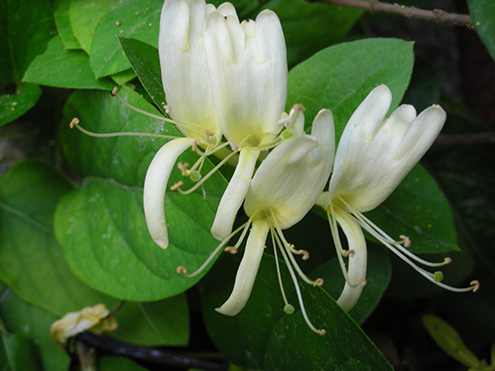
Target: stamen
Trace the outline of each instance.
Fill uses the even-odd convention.
[[[347,249],[349,250],[342,250],[342,255],[345,257],[351,256],[351,257],[355,255],[355,250],[351,249]]]
[[[277,247],[275,243],[274,236],[274,231],[272,227],[271,229],[271,233],[272,245],[275,257],[275,261],[277,274],[279,284],[284,303],[285,303],[284,310],[286,313],[291,314],[294,312],[294,307],[290,304],[288,302],[283,285],[279,264],[278,258]],[[292,308],[292,312],[290,313],[285,309],[289,309]]]
[[[168,105],[163,105],[163,108],[165,112],[165,114],[169,114],[171,110],[171,107]]]
[[[297,251],[299,252],[298,253],[303,255],[302,258],[303,261],[305,261],[309,259],[309,252],[305,250],[301,249]]]
[[[480,286],[479,282],[480,281],[474,280],[470,282],[470,285],[473,286],[473,290],[471,291],[475,292],[478,291]]]
[[[236,247],[234,246],[228,246],[223,250],[226,252],[228,252],[234,255],[235,253],[236,255],[238,251]]]
[[[404,235],[400,235],[399,237],[402,241],[403,244],[405,248],[407,248],[411,246],[411,241],[409,237]]]
[[[181,175],[184,176],[189,176],[190,171],[188,169],[189,165],[188,163],[184,163],[180,162],[177,164],[177,168],[181,171]]]
[[[181,266],[178,266],[176,269],[176,273],[182,275],[186,276],[187,275],[187,271],[185,267]]]
[[[315,287],[319,286],[320,287],[323,285],[324,281],[322,278],[318,278],[313,282],[313,286]]]
[[[173,185],[170,188],[171,192],[172,191],[180,190],[180,187],[184,185],[183,181],[179,181],[177,182]]]
[[[185,191],[178,189],[179,193],[185,195],[189,194],[193,192],[200,186],[212,175],[222,166],[232,157],[237,153],[233,152],[226,157],[218,164],[205,176],[187,191]]]
[[[189,275],[183,266],[177,268],[177,273],[184,275],[186,277],[190,278],[194,277],[202,272],[210,263],[221,250],[226,243],[236,234],[241,230],[244,229],[243,234],[242,232],[241,238],[244,237],[251,223],[253,218],[251,217],[247,222],[242,225],[226,237],[214,250],[205,261],[197,270],[190,274]],[[186,272],[184,273],[180,273],[178,268],[181,268],[181,272]],[[242,241],[241,240],[237,242],[239,245]],[[236,246],[237,249],[237,243]]]
[[[359,279],[358,281],[356,281],[355,285],[357,286],[359,285],[366,286],[367,282],[368,281],[364,278]]]
[[[111,95],[115,97],[118,93],[118,89],[117,86],[114,86],[110,93]]]
[[[76,128],[83,133],[89,136],[98,138],[119,137],[131,136],[142,137],[147,137],[165,139],[175,139],[180,137],[174,136],[157,134],[136,132],[128,132],[106,133],[98,133],[92,132],[84,128],[79,125],[80,120],[76,117],[71,120],[69,126],[71,129]]]

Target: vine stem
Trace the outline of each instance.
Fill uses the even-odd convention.
[[[308,2],[319,3],[366,10],[372,13],[377,12],[393,14],[409,18],[413,18],[436,22],[436,23],[453,25],[465,27],[472,30],[474,28],[471,17],[466,14],[449,13],[439,9],[429,10],[420,9],[413,6],[407,6],[396,4],[384,3],[377,0],[307,0]]]

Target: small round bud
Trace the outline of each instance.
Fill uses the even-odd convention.
[[[443,272],[441,271],[435,271],[433,277],[435,282],[441,282],[443,279]]]
[[[293,314],[295,310],[295,308],[290,304],[286,304],[284,307],[284,312],[287,314]]]

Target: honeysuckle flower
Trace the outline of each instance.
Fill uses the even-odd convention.
[[[306,135],[303,130],[304,121],[301,106],[297,106],[292,111],[290,117],[291,121],[292,137],[284,141],[274,149],[261,164],[252,180],[244,202],[244,209],[250,220],[226,237],[205,263],[193,274],[188,275],[183,267],[178,267],[178,272],[190,277],[194,276],[207,266],[233,235],[242,230],[241,236],[235,245],[225,249],[235,253],[251,226],[244,254],[237,273],[232,293],[226,302],[216,310],[223,314],[232,316],[238,314],[244,307],[250,295],[256,277],[268,234],[270,232],[276,258],[278,247],[287,266],[294,283],[304,319],[310,328],[317,333],[324,334],[324,330],[317,330],[310,322],[305,311],[295,271],[307,282],[314,285],[321,285],[322,279],[313,281],[303,274],[293,255],[302,255],[305,260],[309,255],[305,250],[296,250],[292,244],[288,243],[283,234],[283,230],[293,226],[302,219],[311,208],[327,183],[330,174],[334,152],[334,130],[332,113],[328,110],[321,110],[314,120],[311,135]],[[286,305],[284,309],[289,313],[294,308],[287,302],[282,283],[280,282],[283,299]]]
[[[216,8],[202,0],[166,0],[163,7],[160,21],[159,50],[163,84],[167,101],[167,111],[172,121],[186,137],[169,141],[157,152],[147,172],[144,188],[144,209],[149,232],[156,243],[163,248],[168,247],[168,234],[165,220],[164,199],[169,177],[178,157],[189,148],[195,149],[202,156],[190,169],[181,164],[183,175],[194,175],[195,181],[200,179],[199,172],[206,156],[224,150],[228,144],[233,150],[214,170],[238,153],[238,165],[220,202],[211,233],[220,240],[231,233],[234,220],[247,192],[260,152],[271,148],[280,142],[278,135],[282,127],[279,122],[285,106],[287,82],[287,67],[285,42],[279,19],[271,10],[263,10],[254,21],[248,19],[240,24],[232,3],[225,3]],[[189,191],[182,191],[179,184],[172,188],[186,194],[196,189],[207,179],[210,173],[199,181]],[[223,135],[227,141],[222,142]]]
[[[431,263],[416,256],[406,249],[411,241],[403,235],[400,241],[394,240],[362,214],[379,206],[394,190],[429,148],[441,130],[447,116],[440,106],[434,105],[426,109],[419,116],[411,105],[402,105],[395,110],[389,118],[384,118],[390,107],[392,96],[390,90],[384,85],[380,85],[371,92],[359,106],[348,121],[341,138],[336,153],[333,173],[330,180],[329,191],[322,194],[316,203],[326,210],[337,253],[346,281],[338,302],[344,310],[350,310],[356,303],[366,282],[366,244],[362,228],[428,279],[441,287],[454,291],[476,290],[478,284],[474,280],[471,287],[459,289],[451,287],[441,282],[441,272],[430,273],[415,263],[433,267],[444,265],[451,261],[448,257],[442,263]],[[338,225],[342,228],[348,242],[348,250],[343,249],[339,236]],[[344,257],[348,257],[348,263],[346,268]]]
[[[67,339],[87,330],[99,334],[106,332],[115,330],[118,326],[118,325],[114,317],[110,316],[110,312],[104,304],[98,304],[92,307],[84,307],[81,311],[68,313],[51,325],[50,332],[51,337],[60,345],[63,346],[67,340]]]

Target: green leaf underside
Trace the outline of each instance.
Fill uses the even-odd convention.
[[[83,51],[77,50],[65,50],[61,38],[57,36],[50,41],[45,52],[37,57],[29,67],[24,76],[23,80],[27,82],[62,88],[87,89],[94,89],[111,90],[115,84],[107,79],[96,79],[89,65],[89,61],[88,57]]]
[[[391,278],[392,272],[390,260],[384,249],[376,249],[374,245],[368,246],[368,252],[367,271],[366,275],[367,281],[366,285],[363,289],[362,294],[354,308],[348,313],[357,323],[362,324],[375,308],[378,304]],[[321,265],[311,273],[310,277],[321,277],[324,281],[323,288],[336,300],[337,300],[344,286],[345,281],[337,257]]]
[[[21,116],[35,105],[41,95],[41,90],[38,85],[30,84],[23,84],[20,90],[17,94],[9,95],[0,95],[0,126],[10,122]]]
[[[144,0],[139,2],[127,1],[118,4],[102,17],[96,28],[90,51],[90,64],[96,76],[101,77],[114,74],[125,70],[130,67],[128,60],[123,53],[118,41],[117,37],[126,37],[133,38],[152,45],[158,45],[158,32],[160,15],[163,4],[163,0]]]
[[[376,209],[367,213],[366,216],[393,238],[398,240],[400,235],[407,235],[411,241],[410,251],[416,253],[441,253],[458,250],[457,237],[452,213],[448,202],[435,181],[421,165],[416,165],[386,201]]]
[[[157,247],[151,239],[147,230],[142,205],[142,187],[146,170],[155,152],[163,144],[164,140],[136,137],[94,139],[74,130],[63,128],[61,135],[66,156],[75,170],[85,178],[84,185],[64,198],[58,208],[56,218],[56,231],[72,270],[89,285],[112,296],[134,300],[154,300],[174,295],[184,291],[199,280],[200,276],[193,279],[185,278],[175,273],[177,266],[183,265],[191,271],[200,266],[219,242],[212,238],[209,230],[221,195],[225,186],[225,179],[219,174],[215,174],[204,184],[203,189],[186,196],[167,191],[165,206],[170,243],[166,251]],[[69,99],[65,108],[65,123],[72,117],[79,117],[82,126],[100,132],[119,132],[124,131],[161,132],[179,135],[176,129],[128,109],[116,99],[107,94],[96,92],[76,92]],[[125,87],[120,90],[121,96],[129,103],[151,112],[155,110],[141,97]],[[178,160],[194,164],[196,156],[187,150]],[[179,170],[174,170],[169,185],[181,179]],[[203,169],[205,173],[213,166],[207,162]]]
[[[304,322],[295,293],[292,281],[283,264],[281,267],[282,279],[289,302],[294,305],[296,311],[291,315],[285,314],[283,310],[284,303],[281,296],[275,268],[274,257],[264,254],[251,296],[245,308],[237,316],[229,317],[218,313],[213,309],[219,306],[228,298],[240,256],[222,256],[206,278],[202,287],[203,311],[208,333],[217,346],[231,361],[244,367],[269,370],[329,369],[348,370],[364,369],[369,370],[384,370],[391,369],[390,365],[361,330],[322,289],[299,282],[308,316],[317,328],[324,328],[327,332],[325,336],[320,336],[311,331]]]
[[[50,7],[50,2],[47,0],[3,0],[0,5],[0,81],[12,81],[19,85],[23,74],[33,59],[45,49],[47,42],[54,36],[51,32],[54,28],[53,19]]]
[[[58,35],[61,37],[65,49],[80,49],[80,45],[72,30],[70,18],[70,8],[71,0],[55,0],[53,7],[54,18],[57,28]]]
[[[0,214],[2,226],[0,237],[0,278],[9,284],[12,290],[27,303],[33,304],[54,316],[60,317],[71,311],[78,311],[87,306],[103,303],[110,309],[117,307],[119,300],[107,296],[90,288],[76,277],[70,270],[64,258],[62,249],[53,237],[52,226],[53,213],[58,200],[72,188],[62,176],[48,164],[34,160],[28,160],[20,163],[2,178],[0,185]],[[121,328],[111,335],[123,340],[142,345],[158,345],[167,344],[182,345],[186,343],[188,338],[188,317],[185,296],[181,295],[162,301],[150,303],[137,303],[127,302],[116,316]]]
[[[392,110],[399,104],[409,83],[414,62],[413,43],[395,39],[365,39],[336,45],[323,50],[292,69],[289,73],[288,88],[287,111],[295,104],[302,104],[305,108],[306,127],[310,127],[314,118],[320,109],[324,108],[332,110],[334,117],[337,141],[351,115],[372,89],[381,84],[387,85],[393,93]]]
[[[495,60],[495,3],[491,0],[468,0],[469,13],[470,13],[474,27],[480,38],[485,45],[491,57]]]
[[[163,106],[166,104],[165,95],[161,79],[161,72],[158,51],[155,47],[134,39],[119,38],[120,43],[133,69],[154,103],[163,111]]]

